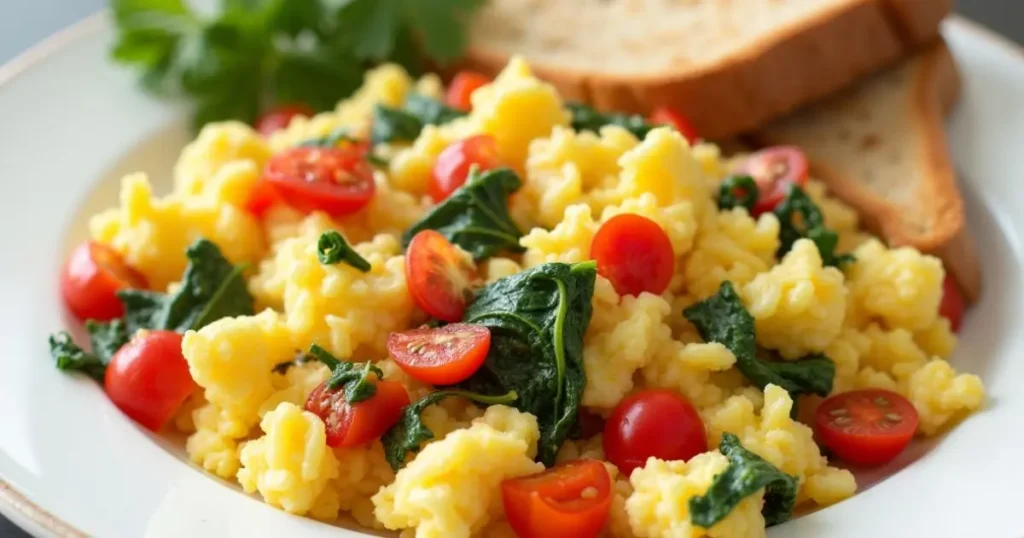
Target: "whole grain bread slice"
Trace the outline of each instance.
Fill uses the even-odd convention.
[[[863,82],[828,100],[808,107],[793,115],[765,126],[750,137],[760,145],[790,144],[800,146],[808,155],[814,175],[826,183],[831,192],[857,209],[866,225],[895,246],[909,245],[940,257],[969,300],[977,298],[981,284],[980,267],[965,220],[963,203],[947,148],[944,130],[944,117],[956,102],[960,89],[960,78],[954,59],[943,42],[939,41],[903,63]]]
[[[744,132],[842,88],[865,75],[897,61],[920,43],[936,38],[940,19],[950,11],[950,0],[491,0],[471,24],[470,48],[463,66],[494,76],[515,53],[525,57],[538,75],[552,82],[569,99],[586,101],[600,109],[646,113],[656,106],[673,106],[684,113],[706,139],[718,139]]]

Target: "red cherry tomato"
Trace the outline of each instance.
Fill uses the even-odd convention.
[[[455,323],[438,328],[423,328],[390,334],[387,343],[389,353],[403,370],[416,379],[434,385],[449,385],[465,380],[478,370],[483,363],[489,350],[491,338],[489,329],[479,325]]]
[[[399,420],[404,409],[410,402],[408,394],[403,386],[396,382],[376,380],[376,394],[369,399],[350,404],[346,401],[344,389],[330,390],[325,382],[313,390],[307,399],[305,409],[320,417],[326,428],[326,445],[333,447],[353,447],[363,445],[377,439]]]
[[[494,138],[488,135],[478,135],[454,143],[445,148],[439,155],[432,173],[432,180],[428,187],[428,193],[435,202],[440,202],[444,200],[465,183],[473,165],[477,165],[481,172],[499,167],[500,163],[497,146]]]
[[[288,127],[292,120],[297,117],[309,117],[315,114],[314,110],[306,105],[298,104],[282,105],[268,112],[259,118],[256,124],[256,130],[266,137],[278,130]]]
[[[919,422],[918,413],[912,404],[899,394],[879,389],[867,389],[838,394],[827,399],[818,407],[815,417],[815,430],[821,443],[828,448],[838,457],[850,463],[862,465],[881,465],[894,459],[907,447],[915,433]]]
[[[373,169],[365,159],[365,155],[356,148],[331,148],[295,147],[274,156],[266,165],[263,177],[286,203],[303,212],[322,211],[332,216],[342,216],[356,212],[368,204],[375,191]]]
[[[602,531],[609,517],[611,498],[611,481],[607,470],[601,462],[593,460],[573,460],[559,465],[538,474],[502,481],[502,500],[508,520],[519,538],[594,538]]]
[[[955,280],[951,275],[947,275],[943,284],[943,294],[939,310],[940,315],[950,320],[951,329],[955,332],[959,332],[962,322],[965,309],[965,302],[958,285]]]
[[[180,406],[195,390],[196,386],[190,374],[188,365],[182,353],[182,335],[175,331],[141,331],[128,343],[115,353],[105,373],[104,385],[107,395],[115,405],[131,418],[152,431],[157,431],[172,417]]]
[[[441,234],[433,230],[425,230],[418,233],[409,244],[406,254],[406,273],[410,292],[416,304],[428,314],[443,321],[452,322],[461,321],[468,301],[472,294],[472,284],[477,278],[475,266]]]
[[[490,82],[489,78],[481,74],[470,71],[460,71],[453,79],[448,89],[446,97],[447,104],[452,107],[461,110],[467,111],[471,109],[471,96],[474,91]]]
[[[672,245],[667,235],[658,224],[647,218],[633,214],[622,214],[612,218],[603,224],[595,235],[591,245],[591,257],[596,260],[599,274],[609,279],[620,295],[638,295],[643,292],[661,294],[667,289],[675,269],[675,260]]]
[[[93,319],[99,321],[107,321],[120,317],[124,314],[124,306],[116,295],[119,290],[131,288],[144,289],[146,285],[145,278],[134,269],[125,263],[119,253],[109,247],[96,242],[86,242],[75,248],[62,270],[61,277],[61,289],[64,300],[72,314],[80,320]]]
[[[804,154],[799,148],[788,146],[778,146],[762,150],[751,155],[741,168],[740,173],[747,174],[754,178],[759,191],[759,197],[753,211],[755,217],[763,213],[772,211],[788,194],[789,186],[793,184],[803,186],[807,184],[809,164]]]
[[[639,392],[621,401],[606,421],[603,440],[603,444],[607,459],[628,477],[633,470],[644,466],[650,456],[665,460],[687,460],[708,450],[705,428],[701,418],[690,402],[674,391],[663,389],[654,389]]]
[[[258,218],[262,218],[272,206],[282,201],[275,188],[268,181],[261,179],[255,184],[248,200],[245,205],[245,209],[250,213]]]
[[[698,133],[688,118],[687,118],[679,111],[673,108],[667,107],[660,107],[651,112],[650,121],[655,124],[668,125],[674,128],[692,144],[698,141],[700,137]]]

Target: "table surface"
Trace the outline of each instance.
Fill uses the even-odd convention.
[[[4,63],[17,55],[36,42],[64,27],[102,8],[107,3],[103,0],[34,0],[30,2],[17,2],[13,0],[2,0],[0,4],[0,64]],[[966,16],[980,22],[1024,45],[1024,3],[1020,0],[960,0],[957,11]],[[0,516],[0,538],[28,538],[25,534]]]

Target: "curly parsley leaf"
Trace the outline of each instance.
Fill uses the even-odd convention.
[[[585,131],[599,132],[601,128],[607,125],[616,125],[626,129],[639,139],[644,139],[649,131],[658,126],[650,123],[642,115],[619,113],[602,113],[591,107],[582,103],[573,102],[565,104],[571,115],[571,126],[577,131]]]
[[[371,264],[353,249],[339,232],[330,230],[323,233],[318,240],[317,247],[318,258],[321,263],[325,265],[331,265],[343,262],[364,273],[371,271]]]
[[[347,403],[353,404],[370,399],[376,394],[376,386],[371,374],[378,379],[383,379],[384,374],[381,369],[369,362],[363,364],[339,360],[319,345],[314,344],[310,347],[309,355],[327,366],[333,372],[325,384],[330,391],[344,390]]]
[[[484,0],[345,0],[339,14],[338,34],[348,36],[346,42],[352,49],[356,57],[362,60],[383,61],[406,53],[407,45],[405,36],[412,34],[417,35],[427,56],[444,63],[457,58],[465,48],[467,41],[467,24],[472,13],[484,4]]]
[[[789,187],[786,197],[773,211],[780,221],[780,246],[776,254],[780,259],[791,250],[797,240],[807,238],[814,242],[820,253],[824,266],[840,267],[844,264],[854,262],[855,258],[849,254],[837,255],[836,250],[838,243],[838,235],[825,227],[824,216],[821,211],[800,186],[794,184]]]
[[[750,176],[731,176],[720,183],[717,199],[717,204],[720,210],[728,210],[737,207],[743,207],[747,209],[748,213],[752,213],[759,196],[759,189],[754,179]]]

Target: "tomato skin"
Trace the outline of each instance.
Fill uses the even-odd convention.
[[[692,145],[700,139],[699,133],[688,118],[676,109],[669,107],[657,107],[651,114],[649,119],[652,123],[671,126],[677,130]]]
[[[632,214],[620,214],[603,223],[594,237],[591,246],[591,257],[596,260],[598,273],[609,279],[620,295],[638,295],[644,291],[658,295],[667,290],[675,270],[675,258],[670,239],[658,224],[643,216]]]
[[[428,314],[440,320],[453,323],[461,320],[472,292],[471,285],[477,278],[476,269],[468,259],[441,234],[433,230],[425,230],[416,234],[408,246],[406,253],[406,273],[409,290],[415,303]]]
[[[172,331],[141,331],[115,354],[107,368],[104,380],[105,391],[112,402],[128,416],[150,430],[157,431],[170,419],[185,400],[195,391],[196,387],[181,349],[182,335]]]
[[[80,320],[93,319],[99,321],[107,321],[123,316],[125,308],[116,294],[120,290],[131,288],[142,289],[147,287],[145,278],[123,260],[120,254],[108,246],[95,242],[85,242],[76,247],[62,269],[61,276],[61,290],[65,304],[74,316]]]
[[[960,330],[965,310],[965,302],[958,285],[955,280],[951,275],[947,275],[943,283],[943,293],[939,310],[940,315],[948,319],[952,330],[957,333]]]
[[[284,202],[298,210],[305,212],[322,211],[333,217],[344,216],[360,210],[368,204],[375,191],[374,171],[365,158],[365,154],[357,148],[336,148],[296,147],[284,151],[272,157],[265,167],[263,179],[270,184]]]
[[[908,446],[916,431],[919,420],[918,413],[912,404],[899,394],[880,389],[865,389],[835,395],[825,400],[818,408],[815,415],[815,431],[821,443],[832,451],[837,457],[850,463],[868,466],[882,465],[894,459]]]
[[[489,329],[483,326],[459,323],[454,323],[438,328],[421,328],[408,331],[391,333],[387,342],[388,351],[398,365],[407,373],[418,380],[434,385],[448,385],[457,383],[472,376],[484,362],[490,347],[491,337]]]
[[[593,538],[598,536],[604,528],[609,516],[611,500],[611,481],[607,470],[600,461],[583,459],[566,462],[538,474],[502,481],[502,500],[508,520],[519,538]]]
[[[297,117],[312,117],[316,112],[311,108],[302,104],[285,104],[277,107],[269,111],[259,118],[256,123],[256,130],[264,136],[268,136],[277,131],[288,127],[292,120]]]
[[[314,389],[307,398],[305,409],[319,416],[325,424],[327,445],[333,447],[354,447],[364,445],[380,437],[399,420],[404,409],[410,402],[407,391],[400,383],[389,381],[375,380],[376,394],[369,399],[350,404],[345,399],[344,389],[329,390],[325,382]]]
[[[432,178],[428,188],[428,193],[435,203],[443,201],[466,182],[473,165],[477,165],[481,172],[497,168],[500,164],[497,146],[494,138],[489,135],[477,135],[456,142],[445,148],[439,155],[432,172]]]
[[[628,477],[634,469],[643,467],[651,456],[664,460],[687,460],[708,450],[706,433],[703,421],[691,403],[678,393],[665,389],[653,389],[639,392],[621,401],[606,420],[603,442],[606,458]]]
[[[789,186],[794,184],[802,187],[806,185],[809,177],[809,164],[803,151],[793,146],[776,146],[761,150],[751,155],[738,172],[753,177],[759,189],[759,196],[753,210],[754,217],[773,210],[788,194]]]
[[[283,201],[272,184],[261,178],[254,186],[249,198],[244,206],[247,211],[258,218],[263,218],[269,209],[278,203],[283,203]]]
[[[472,105],[471,100],[471,96],[475,90],[491,82],[489,78],[482,74],[470,71],[461,71],[456,74],[448,88],[446,96],[446,101],[448,105],[454,108],[465,111],[469,111]]]

